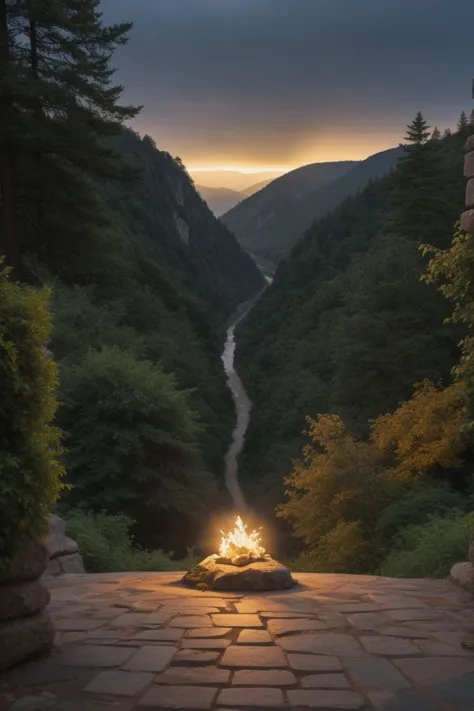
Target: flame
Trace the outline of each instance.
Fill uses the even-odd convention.
[[[247,527],[243,522],[240,516],[237,516],[235,520],[235,528],[227,534],[221,531],[222,537],[219,552],[220,557],[227,558],[232,558],[233,556],[240,555],[250,554],[255,557],[260,557],[265,554],[265,550],[261,543],[260,532],[255,530],[247,534]]]

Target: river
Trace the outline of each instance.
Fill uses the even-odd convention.
[[[243,447],[244,439],[250,418],[251,402],[246,392],[243,384],[234,366],[235,352],[235,329],[238,323],[248,312],[244,312],[228,329],[222,357],[223,364],[227,378],[227,384],[232,394],[237,416],[236,426],[233,433],[231,444],[225,458],[225,482],[235,507],[239,512],[243,512],[247,507],[238,478],[238,468],[237,459]]]
[[[234,365],[235,355],[235,329],[238,324],[248,313],[253,304],[253,302],[237,319],[233,321],[227,331],[222,357],[224,368],[227,378],[227,384],[232,394],[237,416],[236,426],[234,430],[231,444],[225,458],[225,482],[235,507],[240,512],[246,511],[247,505],[238,480],[238,466],[237,459],[243,447],[245,435],[249,422],[252,403],[249,398]],[[272,277],[265,276],[268,285],[272,282]]]

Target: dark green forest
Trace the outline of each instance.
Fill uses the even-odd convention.
[[[275,279],[238,330],[237,365],[254,405],[241,462],[241,477],[256,508],[266,510],[269,517],[275,506],[284,500],[293,461],[300,459],[303,445],[313,445],[312,453],[326,451],[328,437],[323,425],[308,426],[305,418],[323,416],[340,418],[346,436],[362,443],[370,441],[373,419],[392,411],[412,397],[415,385],[427,380],[448,387],[453,381],[452,369],[460,360],[459,342],[465,330],[457,323],[446,323],[454,309],[436,287],[422,279],[431,256],[422,253],[421,244],[445,251],[450,247],[455,224],[463,208],[465,180],[463,176],[464,142],[474,128],[463,116],[457,133],[442,138],[432,132],[420,114],[408,128],[404,151],[392,173],[374,182],[314,224],[278,268]],[[471,484],[468,464],[460,472],[436,466],[437,476],[467,495]],[[309,520],[309,510],[298,510],[297,521]],[[366,560],[355,570],[366,571],[375,565]],[[313,497],[313,518],[322,512]],[[313,526],[313,537],[322,536],[321,528]],[[353,511],[347,520],[358,521],[358,514]],[[291,501],[284,517],[291,519]],[[355,467],[348,478],[357,479]],[[336,508],[334,500],[324,505]]]
[[[103,26],[98,0],[0,0],[0,253],[0,475],[0,564],[24,541],[42,536],[54,506],[66,517],[91,570],[162,569],[175,565],[163,551],[185,555],[188,546],[199,543],[211,514],[230,505],[223,483],[224,458],[236,418],[220,357],[228,319],[254,299],[253,307],[237,327],[237,366],[254,404],[238,471],[254,515],[277,530],[275,553],[295,558],[298,569],[397,575],[445,575],[453,561],[462,559],[474,521],[474,481],[472,477],[474,414],[472,238],[456,226],[464,204],[463,158],[467,139],[474,133],[474,115],[461,114],[456,132],[432,130],[420,112],[408,126],[403,146],[368,159],[306,197],[280,221],[286,243],[277,235],[270,261],[276,261],[296,242],[267,289],[261,272],[227,227],[212,215],[180,161],[126,127],[141,108],[121,105],[122,87],[114,83],[113,56],[132,31],[130,23]]]
[[[120,104],[122,88],[114,83],[111,61],[114,50],[126,41],[132,26],[125,24],[106,27],[101,22],[98,0],[1,1],[0,6],[0,112],[1,246],[13,271],[11,277],[35,290],[49,288],[53,330],[47,345],[58,364],[59,386],[56,422],[62,431],[63,459],[67,473],[59,508],[64,512],[74,507],[128,515],[137,522],[134,531],[140,544],[182,551],[193,540],[196,522],[225,499],[222,476],[224,454],[229,443],[235,416],[220,359],[226,321],[241,302],[249,300],[265,283],[257,267],[199,196],[181,161],[158,149],[149,136],[140,137],[124,126],[140,109]]]
[[[260,191],[239,203],[221,218],[236,236],[242,246],[257,258],[258,262],[273,272],[280,260],[287,257],[298,240],[317,218],[321,218],[340,204],[346,198],[354,195],[372,180],[382,177],[393,168],[400,153],[399,147],[375,154],[360,162],[347,161],[309,165],[292,171],[273,181]]]

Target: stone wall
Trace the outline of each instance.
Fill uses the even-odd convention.
[[[474,135],[468,138],[466,142],[466,147],[467,153],[465,157],[464,170],[464,174],[468,181],[466,188],[466,205],[469,209],[462,213],[461,218],[461,223],[462,229],[471,234],[474,234]]]
[[[461,226],[464,231],[474,235],[474,135],[468,138],[466,142],[466,149],[467,153],[465,157],[464,168],[464,175],[468,180],[466,188],[466,199],[465,199],[467,210],[462,213],[461,218]],[[474,593],[474,541],[471,542],[469,549],[469,561],[459,563],[453,566],[450,572],[450,577],[459,585],[465,589]]]
[[[48,551],[42,543],[31,541],[14,556],[8,570],[0,576],[0,671],[29,657],[50,650],[54,639],[54,628],[46,608],[50,599],[50,591],[40,580],[48,564]]]

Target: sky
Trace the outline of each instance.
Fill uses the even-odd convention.
[[[431,125],[454,126],[461,110],[472,111],[471,83],[474,76],[474,0],[102,0],[101,7],[105,22],[133,21],[134,25],[128,45],[119,49],[113,58],[118,80],[124,87],[124,102],[145,106],[133,123],[134,130],[152,135],[159,148],[181,158],[194,178],[203,184],[233,186],[231,171],[243,171],[247,185],[307,163],[362,158],[400,143],[406,124],[420,109]]]

